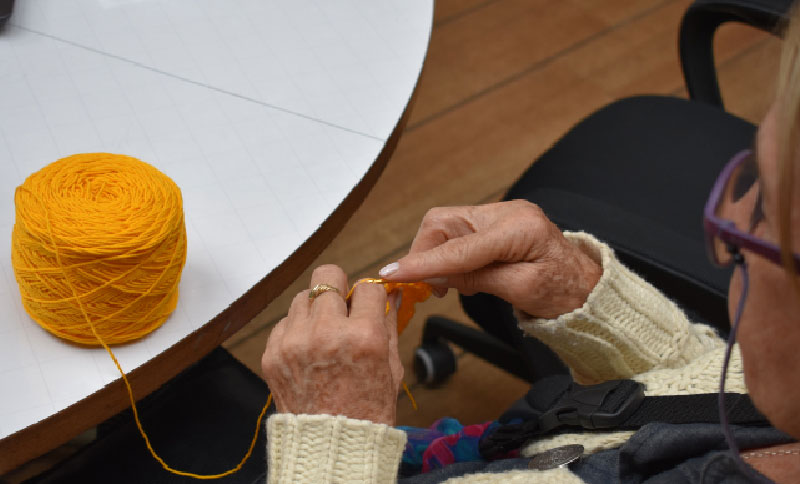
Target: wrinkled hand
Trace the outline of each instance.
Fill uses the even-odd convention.
[[[396,323],[397,293],[389,296],[391,310],[386,314],[387,295],[381,284],[361,284],[357,286],[352,297],[349,311],[344,299],[348,289],[347,276],[336,265],[319,266],[312,274],[310,287],[323,283],[337,287],[340,293],[329,291],[320,295],[312,302],[308,300],[309,289],[299,293],[292,302],[287,316],[276,325],[269,338],[262,359],[262,370],[272,393],[279,413],[344,415],[348,417],[393,425],[395,420],[397,395],[403,378],[403,368],[398,354]]]
[[[530,315],[545,318],[554,318],[571,311],[583,305],[602,274],[602,267],[569,242],[538,206],[524,200],[516,200],[473,207],[432,208],[423,219],[408,255],[382,269],[381,276],[392,281],[409,281],[426,280],[434,285],[440,294],[450,287],[468,295],[483,291],[498,296]]]

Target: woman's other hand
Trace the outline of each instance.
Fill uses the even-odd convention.
[[[381,284],[360,284],[355,288],[349,310],[344,298],[348,289],[347,277],[338,266],[324,265],[313,271],[310,287],[327,283],[340,291],[326,291],[310,302],[308,289],[299,293],[292,302],[287,316],[276,325],[269,338],[262,359],[262,370],[274,398],[278,413],[343,415],[348,417],[393,425],[395,420],[397,395],[403,378],[403,369],[397,349],[396,312],[396,292],[389,296],[391,310],[386,314],[387,295]]]
[[[530,315],[545,318],[554,318],[582,306],[602,274],[602,268],[586,254],[569,242],[538,206],[524,200],[516,200],[479,206],[434,208],[425,215],[408,255],[381,270],[381,276],[394,281],[411,281],[426,280],[434,285],[440,294],[451,287],[467,295],[483,292],[498,296]]]

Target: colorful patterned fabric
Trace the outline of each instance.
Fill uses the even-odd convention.
[[[405,431],[408,437],[408,441],[402,457],[402,465],[406,474],[419,473],[425,473],[457,462],[484,461],[479,452],[479,440],[485,432],[494,430],[499,424],[495,421],[489,421],[484,423],[464,426],[456,419],[446,417],[436,421],[428,429],[404,426],[399,426],[398,429]],[[499,458],[517,457],[519,451],[514,451]]]

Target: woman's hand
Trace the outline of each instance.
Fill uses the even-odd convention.
[[[450,287],[454,288],[467,295],[484,292],[498,296],[530,315],[545,318],[554,318],[582,306],[602,274],[601,266],[568,241],[557,227],[549,220],[538,206],[524,200],[517,200],[472,207],[435,208],[426,213],[408,255],[382,269],[380,275],[392,281],[411,281],[426,280],[435,286],[440,294]]]
[[[349,310],[344,298],[348,290],[347,276],[336,265],[319,266],[313,273],[310,287],[326,283],[337,288],[340,292],[328,291],[309,301],[309,289],[299,293],[292,302],[288,315],[276,325],[269,338],[262,359],[262,370],[274,398],[279,413],[344,415],[348,417],[393,425],[395,420],[397,395],[403,378],[403,367],[398,355],[396,323],[397,293],[388,297],[392,309],[386,314],[387,297],[382,284],[360,284],[355,289]]]

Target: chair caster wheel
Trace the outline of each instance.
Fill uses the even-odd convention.
[[[455,356],[452,350],[446,343],[438,342],[428,343],[424,343],[415,350],[413,367],[417,380],[427,386],[434,386],[442,383],[456,371],[456,361]]]

